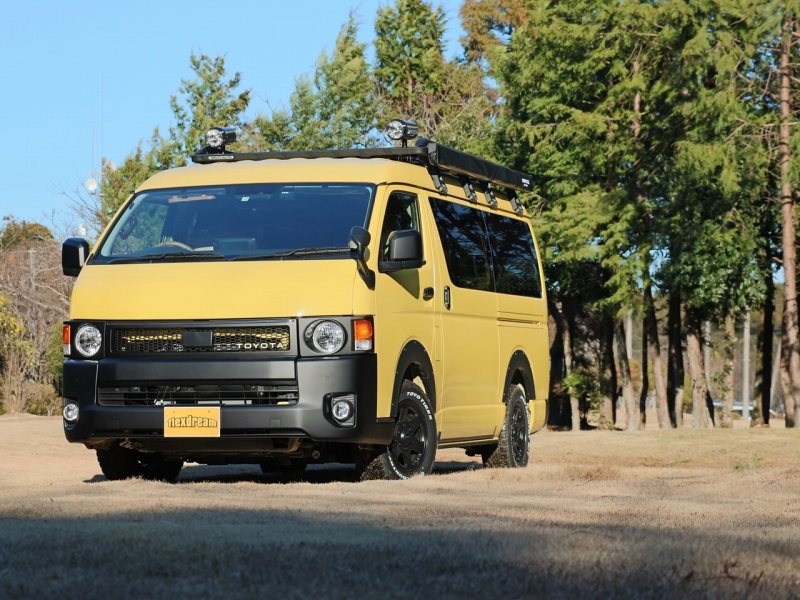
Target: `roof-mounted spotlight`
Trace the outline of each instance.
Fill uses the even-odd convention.
[[[225,152],[225,145],[236,141],[236,133],[234,127],[213,127],[206,132],[206,145],[208,150],[214,152]]]
[[[407,147],[407,142],[419,136],[419,128],[415,122],[398,119],[393,119],[387,125],[385,131],[386,135],[390,140],[402,142],[402,147]]]

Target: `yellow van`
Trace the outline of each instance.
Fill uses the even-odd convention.
[[[398,120],[386,131],[403,146],[335,151],[231,153],[224,147],[236,139],[231,128],[212,128],[192,166],[164,171],[144,182],[121,208],[92,250],[84,239],[71,238],[62,245],[63,273],[77,277],[64,334],[64,428],[67,440],[94,450],[107,479],[143,478],[174,481],[185,462],[208,464],[257,463],[264,472],[301,472],[309,463],[354,463],[363,478],[403,479],[432,472],[437,448],[463,448],[492,467],[524,467],[528,462],[531,434],[546,424],[549,365],[545,290],[534,235],[515,192],[532,189],[529,176],[424,139],[407,146],[417,133],[413,123]]]

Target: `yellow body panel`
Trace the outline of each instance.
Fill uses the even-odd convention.
[[[514,352],[522,349],[530,362],[535,388],[527,391],[530,400],[532,432],[541,428],[546,420],[549,370],[546,298],[536,299],[460,289],[451,284],[428,199],[434,196],[529,222],[512,211],[510,202],[498,191],[498,207],[490,207],[479,192],[477,205],[468,202],[457,180],[447,178],[448,196],[437,193],[426,170],[404,162],[380,159],[319,159],[249,161],[188,167],[159,172],[136,190],[266,182],[358,182],[378,185],[368,227],[372,238],[367,257],[369,267],[377,273],[375,290],[368,290],[351,259],[90,265],[83,268],[73,291],[70,318],[80,320],[171,320],[306,317],[340,315],[373,315],[375,326],[375,348],[378,358],[378,418],[390,416],[397,360],[405,344],[414,339],[425,347],[432,362],[438,400],[435,418],[443,440],[497,438],[504,418],[504,384],[509,361]],[[378,273],[378,248],[386,200],[394,189],[418,194],[426,265],[420,269],[388,273]],[[453,311],[442,309],[444,285],[452,290]],[[428,286],[435,289],[433,300],[423,300],[421,291]]]
[[[368,262],[376,272],[375,301],[375,327],[376,333],[375,346],[378,357],[378,417],[390,417],[395,370],[401,351],[409,341],[416,340],[426,348],[433,348],[433,330],[434,300],[423,300],[423,289],[434,285],[432,261],[428,259],[423,268],[386,273],[378,273],[378,243],[387,198],[395,191],[419,195],[419,190],[410,187],[388,186],[381,190],[381,200],[373,211],[371,231],[374,249]],[[424,256],[429,257],[433,251],[431,238],[428,234],[430,226],[422,221]]]
[[[498,407],[502,405],[502,393],[498,394],[498,342],[496,293],[460,288],[452,284],[440,243],[433,244],[436,267],[437,307],[437,322],[442,330],[443,375],[440,379],[441,440],[495,438],[499,433],[502,417],[498,421]],[[451,310],[444,308],[442,294],[445,287],[449,287],[451,299]],[[439,240],[428,201],[426,208],[435,240]],[[440,194],[427,196],[441,199]]]
[[[353,314],[353,284],[357,274],[354,260],[346,259],[332,260],[261,261],[91,265],[83,269],[73,290],[70,319],[105,320],[174,320],[255,318]]]

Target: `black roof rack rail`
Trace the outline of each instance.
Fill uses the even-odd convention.
[[[266,152],[232,153],[206,147],[191,157],[193,162],[200,164],[227,162],[270,160],[284,160],[298,158],[382,158],[405,161],[419,164],[427,167],[435,187],[444,194],[447,189],[442,176],[446,174],[456,177],[464,187],[468,189],[463,181],[465,177],[480,182],[483,191],[484,185],[489,183],[506,188],[510,197],[517,198],[513,191],[532,192],[532,177],[528,175],[449,147],[421,138],[415,146],[405,147],[333,150],[284,151]],[[515,212],[522,212],[521,203],[512,201]]]

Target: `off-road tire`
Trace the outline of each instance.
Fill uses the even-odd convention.
[[[362,457],[357,457],[356,466],[360,473],[361,480],[385,479],[398,480],[432,473],[434,465],[437,441],[437,432],[434,415],[429,401],[423,390],[411,381],[405,380],[401,387],[398,398],[397,420],[394,432],[394,438],[390,445],[380,452],[369,462]]]
[[[96,451],[98,462],[104,476],[109,480],[114,481],[140,477],[147,480],[162,481],[172,483],[177,479],[183,466],[183,461],[179,459],[165,459],[162,455],[141,453],[115,445],[109,449]]]
[[[307,464],[306,460],[293,459],[287,464],[278,464],[268,461],[262,462],[259,465],[263,474],[277,474],[298,475],[302,473],[306,470]]]
[[[496,446],[487,447],[482,454],[483,461],[485,468],[521,468],[527,466],[530,452],[530,411],[524,389],[520,384],[513,384],[508,388],[505,399],[506,413],[502,429]]]

